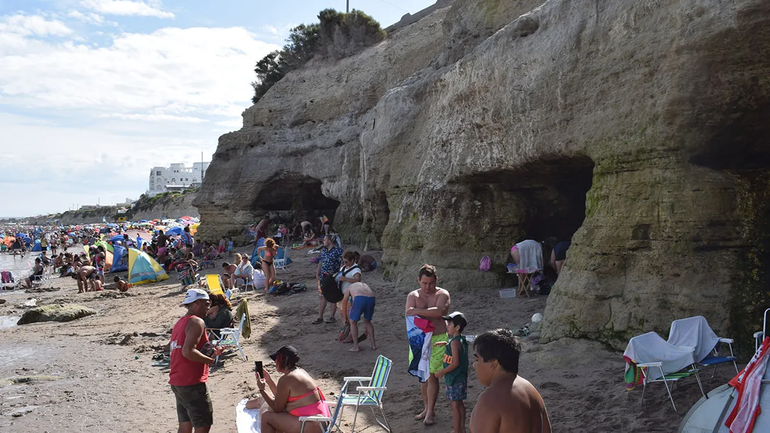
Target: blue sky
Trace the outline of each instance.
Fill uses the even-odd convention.
[[[221,134],[241,128],[241,112],[250,105],[254,65],[261,57],[283,45],[290,28],[302,23],[317,22],[317,12],[328,7],[343,11],[346,1],[171,0],[0,0],[0,190],[2,194],[0,217],[25,216],[64,211],[83,204],[109,204],[140,196],[147,188],[150,168],[180,162],[209,161]],[[433,0],[350,0],[350,9],[359,9],[374,17],[385,27],[436,2]]]

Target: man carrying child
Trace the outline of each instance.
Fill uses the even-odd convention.
[[[464,402],[467,398],[468,352],[468,344],[462,332],[467,325],[467,321],[461,312],[457,311],[443,317],[449,338],[448,342],[437,342],[434,346],[445,346],[443,361],[443,368],[435,373],[438,379],[444,378],[446,389],[446,396],[451,405],[453,417],[453,433],[465,433],[466,406]]]

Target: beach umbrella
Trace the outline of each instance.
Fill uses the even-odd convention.
[[[125,239],[124,238],[122,235],[116,235],[112,237],[108,240],[111,242],[121,241]]]
[[[170,235],[180,235],[183,233],[183,229],[181,227],[177,226],[176,227],[172,227],[172,228],[165,232],[165,234]]]

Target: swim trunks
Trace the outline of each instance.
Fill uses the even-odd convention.
[[[460,381],[452,385],[446,385],[446,396],[449,401],[463,401],[467,399],[467,379],[464,381]]]
[[[366,321],[371,321],[373,316],[375,305],[375,297],[357,296],[353,299],[353,303],[349,313],[350,320],[357,322],[358,320],[359,322],[362,312]]]
[[[443,363],[444,351],[434,345],[439,342],[448,342],[448,336],[446,332],[444,333],[431,336],[431,352],[429,370],[430,374],[434,374],[443,368]]]

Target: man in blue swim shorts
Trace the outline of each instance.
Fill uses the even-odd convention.
[[[343,311],[347,310],[348,304],[352,298],[352,305],[349,311],[350,336],[351,334],[354,347],[349,350],[356,353],[361,350],[356,336],[358,335],[358,322],[363,314],[365,331],[370,341],[370,346],[372,350],[376,350],[375,335],[372,320],[375,304],[375,294],[367,284],[358,282],[350,285],[345,296],[343,303]]]

